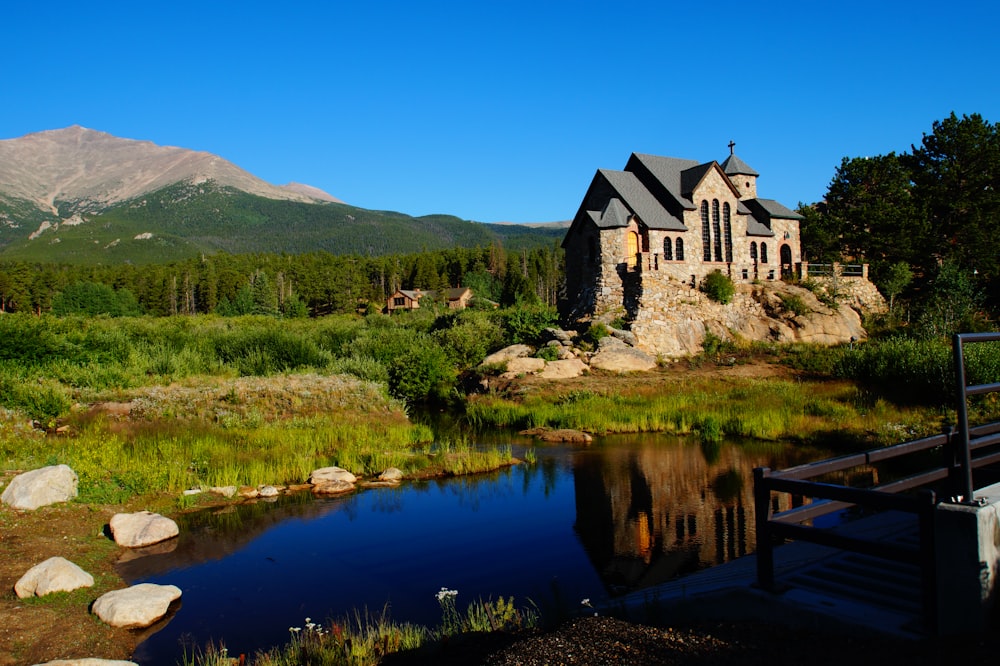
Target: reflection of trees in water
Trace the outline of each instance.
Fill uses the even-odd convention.
[[[754,545],[752,468],[770,464],[767,453],[753,452],[731,444],[704,446],[677,437],[649,435],[633,446],[596,447],[591,455],[578,457],[574,470],[577,513],[576,528],[596,568],[612,595],[645,587],[747,554]]]

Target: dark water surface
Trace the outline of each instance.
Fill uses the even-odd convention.
[[[346,497],[322,499],[303,493],[272,503],[261,502],[190,514],[180,521],[181,536],[164,547],[170,551],[120,562],[119,571],[130,584],[145,582],[176,585],[184,592],[179,611],[151,631],[133,657],[140,665],[171,664],[212,641],[224,644],[233,656],[286,642],[290,628],[366,610],[380,614],[387,606],[393,621],[438,625],[442,616],[435,595],[443,586],[458,591],[458,609],[478,598],[514,597],[518,606],[534,603],[544,612],[575,613],[585,597],[596,603],[753,552],[752,468],[761,465],[781,467],[797,462],[785,446],[723,444],[709,447],[671,435],[599,437],[589,446],[533,446],[538,461],[491,474],[362,490]],[[521,458],[527,441],[506,437]]]

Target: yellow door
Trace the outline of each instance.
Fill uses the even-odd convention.
[[[627,249],[627,257],[626,262],[628,267],[633,268],[636,266],[639,249],[638,242],[638,235],[634,232],[628,232]]]

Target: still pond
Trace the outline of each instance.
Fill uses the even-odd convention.
[[[731,442],[709,445],[671,435],[598,436],[590,445],[536,445],[528,439],[501,435],[520,459],[530,447],[536,461],[489,474],[409,483],[393,488],[371,488],[343,497],[321,499],[302,492],[272,503],[258,502],[187,514],[178,520],[182,535],[161,547],[164,551],[120,562],[118,571],[128,583],[150,582],[176,585],[184,592],[178,611],[148,633],[133,658],[142,665],[171,664],[212,642],[225,645],[230,654],[248,653],[288,641],[290,627],[345,617],[357,611],[381,614],[387,608],[392,620],[436,626],[442,618],[435,594],[443,587],[458,591],[458,609],[479,598],[515,597],[516,606],[536,606],[547,617],[579,613],[584,598],[595,604],[745,555],[754,549],[752,469],[758,466],[782,467],[824,457],[824,453],[787,445]]]

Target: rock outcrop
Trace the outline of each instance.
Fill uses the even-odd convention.
[[[121,628],[142,628],[150,626],[167,614],[170,604],[181,597],[181,589],[172,585],[160,585],[149,583],[143,583],[125,589],[108,592],[97,599],[92,606],[92,612],[108,625]]]
[[[43,506],[69,501],[77,497],[78,477],[68,465],[55,465],[34,470],[17,475],[4,490],[0,498],[3,503],[15,509],[26,510],[33,510]]]
[[[352,473],[339,467],[332,466],[315,470],[310,474],[309,481],[312,485],[312,492],[321,495],[335,495],[347,493],[353,491],[358,478]]]
[[[26,598],[32,596],[44,596],[51,593],[71,591],[83,587],[90,587],[94,585],[94,580],[92,576],[77,565],[62,557],[52,557],[39,564],[32,567],[15,583],[14,590],[18,598]]]

